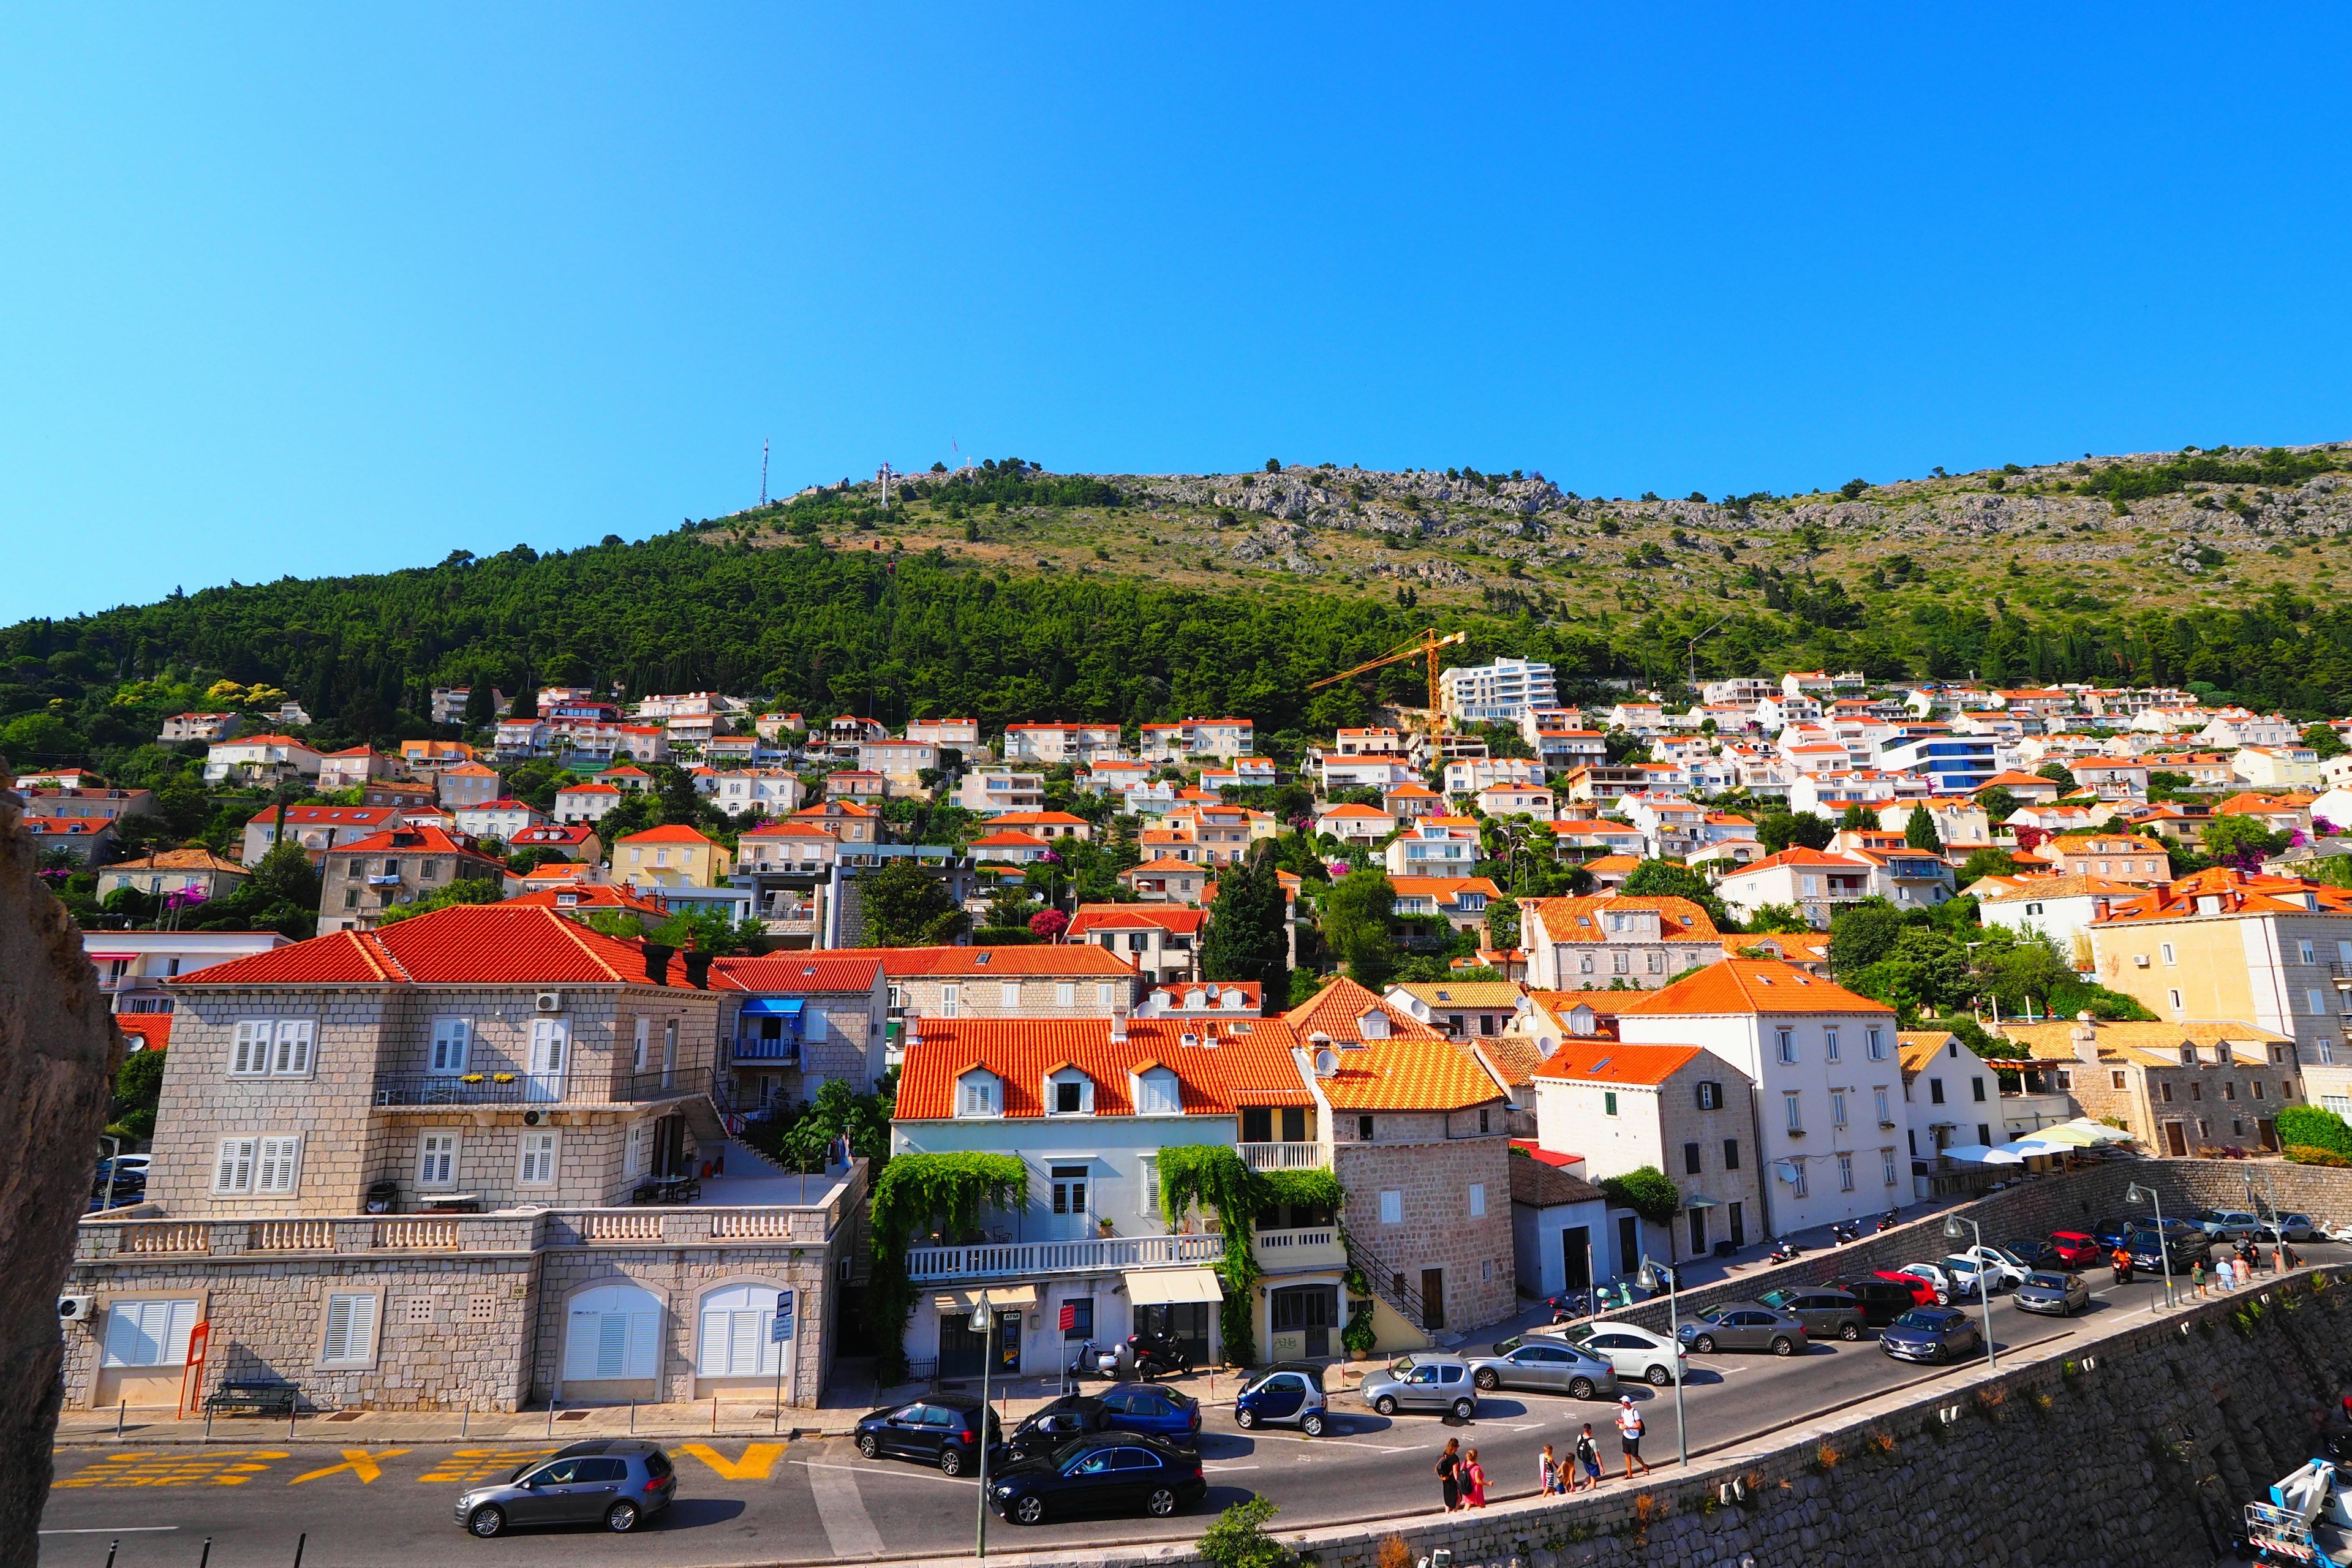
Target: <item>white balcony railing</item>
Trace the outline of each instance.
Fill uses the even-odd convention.
[[[1321,1169],[1328,1164],[1328,1153],[1323,1145],[1311,1142],[1245,1142],[1237,1145],[1243,1159],[1253,1169],[1262,1171]]]
[[[1223,1258],[1223,1237],[1209,1235],[1104,1237],[1058,1242],[1002,1243],[912,1248],[908,1255],[908,1278],[916,1281],[1017,1277],[1022,1275],[1095,1272],[1128,1268],[1214,1263]]]

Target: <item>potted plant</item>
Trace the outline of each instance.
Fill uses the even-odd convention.
[[[1097,1218],[1098,1235],[1101,1238],[1108,1239],[1112,1237],[1114,1234],[1113,1223],[1108,1217]]]

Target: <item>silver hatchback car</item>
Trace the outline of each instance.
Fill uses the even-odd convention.
[[[1386,1368],[1367,1373],[1359,1390],[1366,1404],[1382,1415],[1391,1415],[1401,1409],[1431,1409],[1445,1412],[1461,1420],[1475,1416],[1476,1398],[1469,1367],[1461,1356],[1438,1352],[1414,1352],[1393,1360]]]
[[[456,1521],[477,1538],[490,1539],[520,1525],[593,1523],[615,1532],[626,1532],[667,1510],[677,1492],[676,1473],[669,1458],[656,1444],[638,1439],[589,1440],[570,1446],[554,1456],[522,1466],[504,1482],[469,1488],[456,1503]]]

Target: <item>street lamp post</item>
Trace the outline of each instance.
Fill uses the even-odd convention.
[[[1663,1275],[1669,1300],[1670,1336],[1677,1355],[1673,1367],[1677,1427],[1678,1463],[1687,1468],[1688,1457],[1684,1405],[1685,1366],[1682,1359],[1685,1353],[1679,1336],[1678,1310],[1678,1277],[1676,1271],[1658,1266],[1644,1252],[1637,1280],[1644,1290],[1655,1293]]]
[[[976,1561],[985,1562],[985,1525],[988,1505],[988,1465],[991,1408],[989,1398],[993,1320],[993,1310],[988,1293],[983,1290],[974,1310],[971,1325],[981,1332],[982,1339],[982,1405],[978,1423],[978,1491],[976,1511]]]
[[[1973,1256],[1977,1263],[1976,1279],[1984,1322],[1984,1335],[1989,1373],[1997,1371],[1993,1331],[1990,1314],[1990,1289],[1986,1279],[1985,1261],[1980,1226],[1976,1220],[1948,1215],[1943,1229],[1947,1239],[1956,1242],[1962,1237],[1960,1226],[1965,1223],[1975,1236],[1975,1250]]]
[[[2127,1188],[2127,1202],[2149,1204],[2155,1212],[2157,1226],[2156,1230],[2164,1273],[2166,1307],[2169,1310],[2175,1304],[2168,1234],[2165,1231],[2159,1199],[2153,1188],[2133,1184]],[[2126,1236],[2125,1244],[2127,1247],[2130,1240]]]

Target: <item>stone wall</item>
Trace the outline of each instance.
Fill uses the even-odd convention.
[[[1495,1136],[1443,1136],[1441,1117],[1412,1118],[1381,1114],[1378,1120],[1380,1135],[1371,1142],[1339,1141],[1333,1145],[1334,1172],[1347,1194],[1341,1217],[1350,1236],[1391,1270],[1403,1273],[1408,1289],[1421,1291],[1424,1269],[1444,1269],[1443,1323],[1453,1330],[1477,1328],[1509,1317],[1517,1304],[1508,1142],[1498,1125]],[[1381,1224],[1381,1194],[1386,1189],[1400,1192],[1402,1220]],[[1402,1123],[1419,1120],[1441,1129],[1433,1136],[1404,1142]],[[1485,1213],[1474,1217],[1470,1208],[1472,1185],[1483,1186]],[[1356,1118],[1344,1112],[1334,1119],[1352,1133]]]
[[[2227,1554],[2244,1506],[2310,1457],[2352,1374],[2352,1283],[2306,1273],[2088,1344],[2081,1357],[2057,1357],[1937,1391],[1849,1423],[1810,1429],[1780,1450],[1696,1458],[1690,1473],[1629,1489],[1617,1481],[1598,1496],[1565,1501],[1513,1501],[1471,1514],[1424,1514],[1401,1527],[1339,1527],[1283,1535],[1316,1568],[1376,1568],[1384,1542],[1400,1538],[1409,1563],[1446,1548],[1459,1568],[1840,1568],[1894,1563],[2140,1568],[2206,1568]],[[1182,1553],[1101,1553],[1086,1558],[1087,1568],[1194,1568],[1205,1560]],[[1036,1553],[1029,1568],[1076,1559]]]

